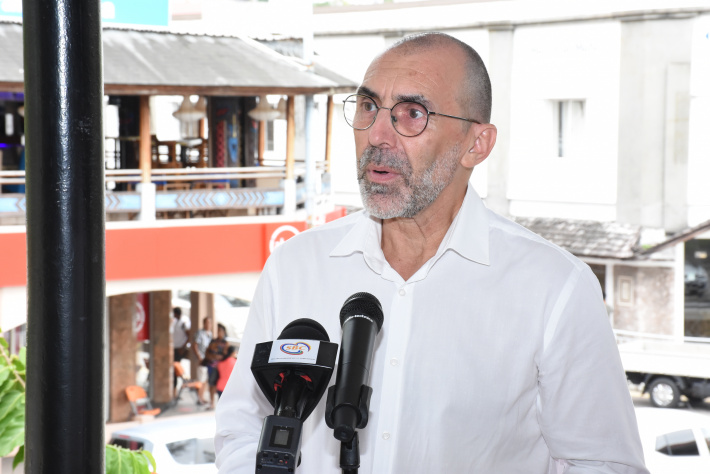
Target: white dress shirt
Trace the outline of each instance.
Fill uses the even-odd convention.
[[[361,465],[358,473],[459,473],[526,474],[595,472],[602,473],[646,473],[632,403],[597,279],[584,263],[538,236],[486,209],[470,185],[464,203],[435,255],[406,282],[389,265],[380,249],[381,221],[360,212],[300,234],[277,248],[265,266],[252,306],[236,368],[217,407],[216,461],[220,473],[253,473],[262,421],[273,412],[249,370],[255,344],[275,339],[291,320],[310,317],[323,324],[332,342],[340,343],[339,311],[351,294],[365,290],[377,297],[382,305],[385,320],[376,341],[370,384],[373,389],[368,426],[359,430]],[[303,426],[302,462],[296,474],[339,474],[339,443],[324,422],[325,395]]]

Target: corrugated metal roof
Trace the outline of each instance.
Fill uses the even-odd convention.
[[[251,39],[235,37],[181,34],[167,32],[104,28],[102,34],[105,89],[107,93],[142,94],[173,94],[196,93],[208,95],[255,95],[261,93],[278,93],[287,94],[348,92],[358,85],[336,74],[328,74],[319,66],[317,70],[311,71],[295,59],[286,57]],[[0,23],[0,62],[4,65],[0,70],[0,83],[22,83],[22,25],[13,23]]]
[[[577,256],[626,259],[635,257],[641,234],[641,226],[614,222],[602,222],[587,220],[576,220],[556,218],[546,218],[514,217],[516,222]]]

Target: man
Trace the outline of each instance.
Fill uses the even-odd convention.
[[[230,346],[227,340],[227,333],[226,328],[223,324],[218,324],[217,337],[211,340],[206,350],[205,359],[207,361],[209,390],[209,410],[215,409],[215,397],[217,393],[217,385],[219,380],[220,374],[218,367],[219,362],[223,360],[227,355]]]
[[[204,393],[208,383],[208,362],[205,358],[207,349],[213,337],[212,330],[212,318],[208,316],[203,319],[203,328],[198,330],[194,337],[193,351],[194,351],[199,366],[197,371],[198,379],[201,383],[198,393],[198,405],[203,405],[207,403],[204,399]]]
[[[191,327],[190,320],[182,317],[182,310],[178,307],[173,307],[173,331],[174,361],[179,362],[187,356],[189,337],[189,332]]]
[[[259,390],[249,370],[255,343],[273,340],[290,321],[306,316],[321,322],[333,341],[340,342],[339,312],[344,300],[357,291],[367,291],[380,299],[385,317],[375,348],[370,384],[373,388],[368,426],[360,432],[360,473],[646,473],[631,400],[598,283],[590,269],[576,258],[523,228],[487,210],[468,182],[473,169],[487,158],[495,143],[497,130],[490,122],[491,95],[489,78],[480,57],[470,47],[444,34],[426,34],[406,38],[372,61],[357,95],[345,101],[345,118],[355,130],[359,182],[366,210],[301,234],[276,249],[266,265],[253,302],[237,366],[218,407],[216,446],[220,473],[253,473],[262,420],[274,411]],[[339,443],[325,423],[323,401],[304,424],[301,473],[339,473]]]

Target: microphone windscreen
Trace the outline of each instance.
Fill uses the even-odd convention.
[[[279,339],[301,339],[316,340],[330,342],[328,334],[321,324],[314,320],[309,318],[302,318],[293,321],[287,325],[279,336]]]
[[[355,315],[364,315],[373,319],[377,325],[378,333],[383,323],[384,318],[380,302],[376,297],[369,293],[365,292],[358,292],[349,297],[345,302],[340,313],[341,327],[349,317]]]

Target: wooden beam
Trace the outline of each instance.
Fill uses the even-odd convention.
[[[259,121],[258,136],[258,162],[259,166],[263,165],[265,147],[266,135],[266,123],[263,121]]]
[[[332,134],[333,119],[334,107],[333,96],[329,94],[327,98],[326,115],[326,125],[325,148],[325,171],[329,174],[331,171],[331,156]]]
[[[288,96],[287,107],[287,134],[286,157],[286,179],[294,179],[295,175],[295,96]]]
[[[322,87],[318,88],[300,87],[268,86],[192,85],[129,84],[105,84],[103,92],[107,95],[195,95],[218,96],[258,96],[267,94],[280,95],[332,94],[341,93],[352,93],[356,87]],[[8,87],[0,90],[23,92],[22,83],[4,83]]]
[[[150,126],[150,113],[149,96],[140,96],[139,129],[139,167],[141,170],[141,182],[150,184],[151,180],[152,154]]]

